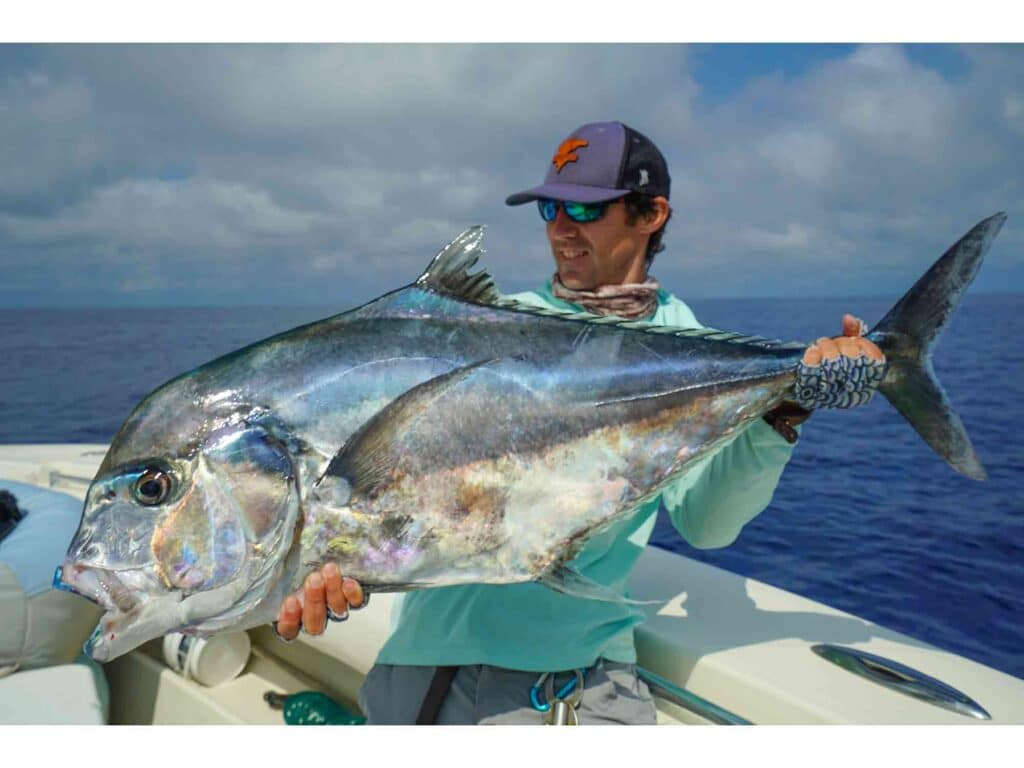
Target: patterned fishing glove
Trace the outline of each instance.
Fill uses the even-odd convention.
[[[840,356],[834,359],[825,359],[818,365],[809,365],[801,361],[795,386],[795,400],[802,407],[809,410],[824,408],[849,408],[863,405],[870,401],[884,377],[887,366],[886,362],[872,359],[863,354],[856,357]]]

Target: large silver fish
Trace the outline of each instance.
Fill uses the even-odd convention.
[[[467,272],[478,259],[482,229],[473,227],[440,252],[417,282],[346,313],[287,332],[222,357],[165,384],[140,402],[117,434],[87,494],[82,521],[56,581],[107,609],[86,648],[96,660],[106,661],[171,630],[200,634],[266,624],[311,570],[330,560],[372,592],[458,584],[538,581],[571,594],[610,600],[625,598],[576,574],[567,565],[588,538],[612,524],[792,394],[803,345],[709,330],[688,330],[524,307],[499,297],[488,274]],[[999,213],[976,226],[945,254],[868,335],[887,355],[888,369],[880,389],[939,454],[961,473],[983,479],[984,471],[931,370],[930,350],[1006,217]]]

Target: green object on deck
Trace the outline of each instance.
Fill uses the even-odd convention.
[[[366,717],[352,713],[325,694],[317,691],[306,691],[286,696],[269,692],[263,697],[271,707],[281,709],[286,725],[361,725],[366,723]]]

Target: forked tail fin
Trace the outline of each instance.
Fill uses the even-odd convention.
[[[960,419],[953,410],[933,370],[931,352],[938,338],[979,269],[984,255],[1006,220],[1006,213],[998,213],[977,224],[942,256],[892,308],[866,337],[883,350],[888,362],[888,369],[879,389],[931,447],[958,472],[981,481],[987,477]]]

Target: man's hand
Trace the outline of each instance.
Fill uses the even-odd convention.
[[[361,586],[356,580],[342,576],[336,564],[328,563],[318,572],[310,573],[301,592],[302,600],[295,594],[286,598],[281,607],[274,629],[278,636],[287,641],[295,640],[301,628],[309,635],[320,635],[325,631],[327,618],[337,621],[347,620],[349,608],[356,609],[364,607],[367,601]]]
[[[822,408],[849,408],[863,405],[870,401],[885,375],[886,365],[884,354],[875,344],[863,337],[866,327],[862,321],[848,313],[843,319],[843,336],[832,338],[823,337],[807,348],[799,365],[794,399],[799,406],[807,410]]]
[[[820,365],[823,360],[834,360],[841,356],[855,358],[862,354],[873,360],[884,362],[885,358],[883,353],[874,343],[863,337],[866,327],[861,319],[846,313],[843,318],[841,336],[832,338],[824,337],[820,338],[805,351],[802,361],[806,365]]]
[[[854,360],[862,355],[873,361],[884,363],[885,359],[884,355],[874,343],[863,337],[866,327],[861,319],[849,314],[845,314],[842,323],[842,335],[834,338],[821,337],[806,349],[802,359],[803,365],[816,368],[825,363],[837,361],[841,356]],[[795,402],[787,400],[764,416],[765,420],[788,442],[795,443],[798,435],[793,428],[810,418],[812,411]]]

